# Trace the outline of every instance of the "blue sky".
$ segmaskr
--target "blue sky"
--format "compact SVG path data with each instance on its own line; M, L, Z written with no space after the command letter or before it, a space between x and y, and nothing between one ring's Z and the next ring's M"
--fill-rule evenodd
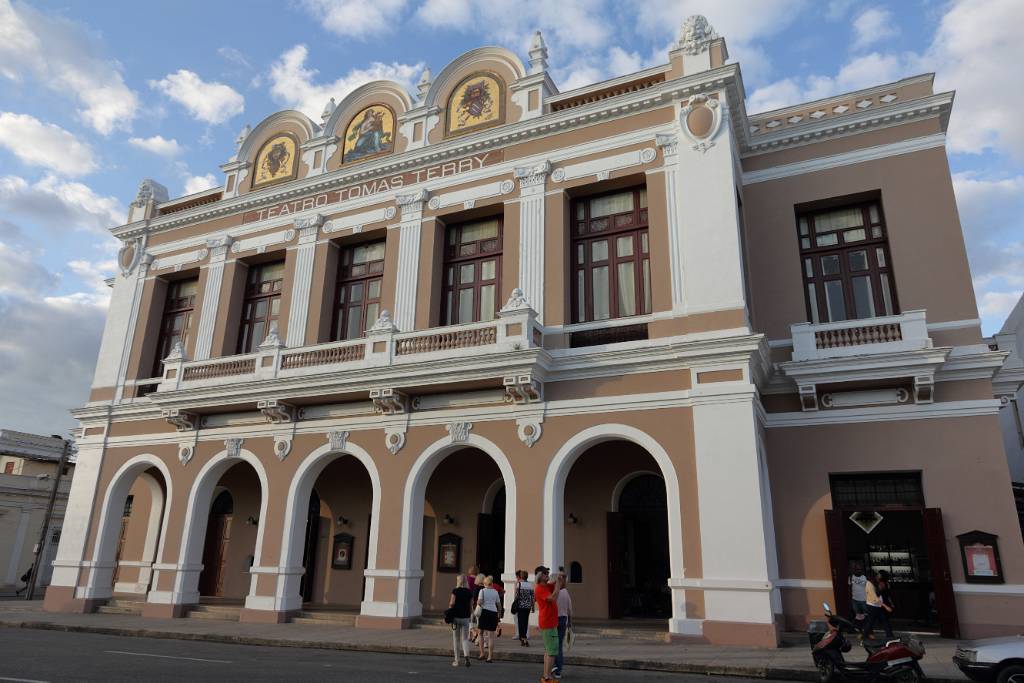
M301 108L316 121L328 97L339 99L366 80L392 78L413 87L425 65L436 72L462 52L486 44L501 44L525 57L533 29L545 32L554 82L563 90L664 62L685 15L702 12L726 39L733 59L741 64L751 113L869 86L922 72L937 72L937 88L958 90L949 143L952 167L985 333L995 332L1024 287L1024 99L1017 70L1024 61L1024 43L1017 34L1024 21L1024 4L1018 0L889 1L812 0L655 0L511 2L504 0L285 0L277 3L42 1L27 3L0 0L0 330L0 394L5 426L49 433L71 425L66 410L85 401L109 293L102 280L113 273L116 243L105 230L121 221L141 179L150 177L166 185L174 197L222 182L218 166L231 156L239 129L283 108Z

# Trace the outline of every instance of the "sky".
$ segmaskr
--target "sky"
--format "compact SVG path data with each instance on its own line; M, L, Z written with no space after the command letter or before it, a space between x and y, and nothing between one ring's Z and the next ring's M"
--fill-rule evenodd
M222 183L219 166L232 156L238 131L281 109L298 108L317 121L329 97L339 100L365 81L386 78L406 84L411 93L425 65L435 73L463 52L486 44L503 45L526 59L532 32L542 30L548 46L551 76L562 91L665 62L685 16L702 12L727 42L731 59L741 65L750 114L929 72L936 73L936 91L957 90L947 145L984 333L996 332L1024 288L1024 95L1019 69L1024 62L1024 3L1019 0L755 0L372 0L291 0L236 3L182 0L139 3L77 0L24 2L0 0L0 335L0 426L46 434L63 432L74 424L67 411L86 402L110 291L103 281L114 273L117 246L107 229L121 223L142 179L150 177L167 186L173 198Z

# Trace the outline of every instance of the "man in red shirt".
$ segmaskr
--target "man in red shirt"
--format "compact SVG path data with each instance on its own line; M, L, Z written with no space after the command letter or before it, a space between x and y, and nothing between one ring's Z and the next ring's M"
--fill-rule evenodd
M561 588L560 584L550 582L550 569L542 565L536 568L535 600L538 608L538 626L541 633L544 646L544 665L543 682L552 681L552 667L554 660L558 653L558 640L557 629L558 621L557 596Z

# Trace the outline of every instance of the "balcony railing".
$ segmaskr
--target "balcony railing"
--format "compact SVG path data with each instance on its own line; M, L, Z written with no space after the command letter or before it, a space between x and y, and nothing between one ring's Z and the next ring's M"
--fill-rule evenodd
M398 366L420 362L464 357L468 350L486 354L542 347L542 328L536 321L536 313L526 305L514 308L510 301L496 320L409 332L397 332L387 316L368 330L364 338L292 348L286 348L274 332L254 353L191 362L177 353L164 360L164 374L157 391L162 392L259 380L295 377L341 371Z
M925 310L914 310L899 315L825 323L799 323L791 326L793 346L793 361L803 361L932 348L932 342L928 335Z

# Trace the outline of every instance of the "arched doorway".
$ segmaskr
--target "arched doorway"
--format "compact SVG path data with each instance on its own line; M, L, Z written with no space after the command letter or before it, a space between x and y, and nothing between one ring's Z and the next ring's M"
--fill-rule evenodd
M228 572L228 552L230 545L234 506L233 498L228 490L222 490L213 501L207 525L202 562L203 568L199 580L199 591L202 596L223 597L225 580Z
M622 489L617 502L618 511L608 512L608 545L609 567L608 584L610 617L668 618L671 613L670 593L666 590L670 573L668 545L667 507L664 481L658 474L640 473L629 480Z

